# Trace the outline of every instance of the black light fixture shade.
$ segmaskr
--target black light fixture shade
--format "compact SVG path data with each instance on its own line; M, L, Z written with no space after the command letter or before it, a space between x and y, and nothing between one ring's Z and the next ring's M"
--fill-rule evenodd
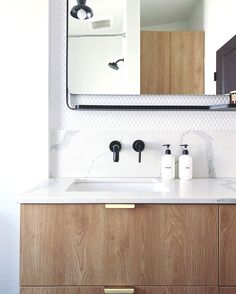
M107 65L110 67L115 70L119 70L118 64L121 60L122 61L124 62L124 58L123 58L121 59L120 59L115 62L111 62Z
M91 8L87 6L86 5L86 0L77 0L78 4L79 5L74 6L71 11L70 13L72 17L73 17L80 20L84 20L92 18L94 14Z

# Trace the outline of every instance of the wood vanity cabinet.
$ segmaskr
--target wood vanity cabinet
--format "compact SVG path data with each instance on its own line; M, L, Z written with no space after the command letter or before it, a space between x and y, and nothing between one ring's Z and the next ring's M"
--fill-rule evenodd
M141 94L204 94L204 32L185 31L175 32L143 31L141 34Z
M104 287L22 287L21 290L20 294L104 294Z
M21 267L20 279L22 286L114 286L134 285L145 286L171 285L200 286L218 286L218 206L210 205L138 205L133 209L106 209L104 205L30 205L21 205L21 253L20 257ZM186 293L206 293L190 290L186 290ZM180 293L170 289L168 293ZM214 289L210 289L208 293L214 293ZM38 290L40 294L44 294L43 290ZM143 290L139 290L141 294Z
M137 294L218 294L218 287L187 287L179 286L181 287L175 286L177 287L134 287L134 293ZM104 287L42 287L40 288L34 287L21 288L21 294L104 294ZM222 292L222 294L236 294L233 292Z
M220 286L236 286L236 205L221 205L220 208L220 216L219 214L220 220ZM226 289L223 294L227 293L231 293L236 294L236 289ZM232 292L226 292L230 290Z
M220 288L220 290L219 294L236 294L236 287L223 287L225 288Z
M135 287L135 294L218 294L218 288L216 287L204 287L198 286L192 287L176 286L172 287L174 286L165 287L163 286L161 287Z

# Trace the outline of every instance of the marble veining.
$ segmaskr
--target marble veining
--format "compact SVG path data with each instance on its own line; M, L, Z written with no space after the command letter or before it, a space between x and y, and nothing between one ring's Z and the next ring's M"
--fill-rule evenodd
M85 179L89 177L92 172L93 169L97 161L98 161L103 157L107 156L107 155L111 153L108 151L104 153L97 156L92 160L90 165L89 165L84 178L85 178Z
M65 132L63 137L62 137L61 141L56 144L52 145L51 145L50 149L51 151L56 150L54 151L59 151L70 146L71 142L75 136L78 132L79 131L69 131Z
M236 157L236 131L200 131L202 130L170 131L95 131L91 132L85 131L63 131L51 130L50 165L50 173L51 177L82 177L80 178L92 177L160 177L161 165L160 167L161 158L164 152L163 144L170 142L172 151L176 159L176 177L178 177L178 157L181 155L182 149L179 145L183 143L189 144L189 151L193 158L194 167L193 170L194 177L201 178L236 177L236 171L235 167ZM112 154L109 149L109 145L112 140L119 140L122 144L119 163L114 163L112 159ZM133 142L138 139L142 139L146 145L142 155L142 164L137 163L137 153L133 151L132 146Z
M216 177L216 171L214 163L214 159L213 144L214 138L209 135L205 132L201 131L195 131L195 132L205 143L205 147L207 159L208 169L208 174L210 178L212 178Z
M180 144L184 144L186 139L188 142L188 135L194 134L200 138L201 139L202 139L205 145L206 158L207 162L208 170L208 175L211 179L212 178L216 177L216 172L214 163L214 159L213 144L214 138L205 132L203 131L188 131L184 133L183 133L181 137Z
M225 179L223 183L222 182L222 186L230 190L231 190L236 193L236 187L235 182L231 181L233 180Z

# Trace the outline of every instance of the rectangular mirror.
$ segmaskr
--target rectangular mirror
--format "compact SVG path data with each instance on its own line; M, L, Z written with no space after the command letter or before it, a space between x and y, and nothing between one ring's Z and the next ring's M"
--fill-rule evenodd
M131 94L137 95L158 94L179 94L200 95L207 94L212 95L216 94L216 83L213 78L216 70L216 51L235 35L234 0L221 1L217 0L86 0L68 0L68 90L70 94L87 94L92 95L97 94L101 95L108 94L118 95Z

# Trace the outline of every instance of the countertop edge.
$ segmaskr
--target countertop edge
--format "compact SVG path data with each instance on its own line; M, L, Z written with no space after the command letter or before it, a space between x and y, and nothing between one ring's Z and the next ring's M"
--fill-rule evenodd
M166 191L158 192L136 192L132 191L128 192L110 191L72 191L68 190L72 182L78 179L74 178L50 178L29 191L18 197L17 203L22 204L132 204L213 204L236 204L236 178L197 178L183 182L177 179L172 181L166 182L161 181L161 179L154 179L165 186ZM87 178L82 181L90 181L91 179ZM140 181L143 179L135 178L136 181ZM130 180L130 178L125 180Z

